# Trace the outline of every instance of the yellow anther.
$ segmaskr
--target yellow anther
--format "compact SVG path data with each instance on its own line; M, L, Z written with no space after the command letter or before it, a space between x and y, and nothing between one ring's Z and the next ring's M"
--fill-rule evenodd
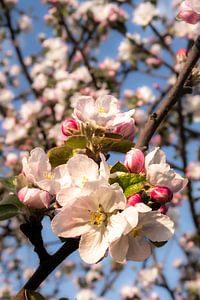
M131 231L131 234L134 236L132 237L136 237L140 235L142 230L143 230L143 226L140 225L136 227Z
M95 212L91 212L90 215L89 223L92 225L96 225L99 226L103 224L105 221L106 223L107 218L106 214L103 210L101 206L100 206L98 210Z
M83 188L85 184L85 183L89 181L89 178L85 176L83 176L80 186L80 188Z
M101 113L105 113L106 111L105 107L102 106L98 108L98 112Z
M44 178L50 181L54 179L55 176L56 175L51 172L44 172L43 174Z

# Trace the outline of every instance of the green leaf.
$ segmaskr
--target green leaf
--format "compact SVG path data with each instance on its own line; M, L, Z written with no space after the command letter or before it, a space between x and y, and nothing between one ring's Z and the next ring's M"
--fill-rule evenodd
M48 154L49 160L53 168L62 164L65 164L72 155L72 149L66 146L61 146L59 147L55 147L48 151Z
M7 205L0 205L0 221L2 221L13 217L17 215L19 211L17 207L13 205L9 204Z
M129 171L122 163L118 161L115 165L114 164L110 171L111 174L116 172L120 172L129 173Z
M88 144L86 137L82 135L75 135L77 136L72 136L68 138L65 142L65 145L70 148L73 149L85 149L87 146L87 142Z
M122 173L114 178L110 178L110 180L109 180L111 184L117 182L122 188L125 191L128 187L141 182L143 185L145 182L145 177L138 174L128 173Z
M93 143L100 146L102 148L103 152L113 151L116 152L125 153L129 151L130 149L134 147L134 145L130 140L124 139L120 136L119 135L115 135L115 137L94 137L93 139Z
M14 176L10 177L0 177L0 182L8 191L12 192L16 192L16 186L17 184L16 177Z
M132 195L136 193L138 193L143 189L145 182L145 181L137 183L136 183L127 187L124 192L124 193L126 197L130 197Z
M3 205L13 205L18 208L24 207L24 206L21 201L20 201L16 195L12 194L13 195L9 195L0 201L0 206Z

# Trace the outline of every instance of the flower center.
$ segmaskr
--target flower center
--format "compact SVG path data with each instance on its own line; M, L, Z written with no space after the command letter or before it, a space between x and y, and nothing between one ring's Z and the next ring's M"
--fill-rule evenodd
M54 179L55 176L56 175L51 172L46 171L46 172L43 173L44 178L50 181Z
M131 236L132 234L134 238L140 235L143 229L143 226L141 225L136 226L131 232Z
M106 111L105 107L102 106L98 108L98 112L101 113L106 113Z
M90 217L89 222L91 225L95 225L99 226L103 224L104 223L106 223L107 219L107 215L103 210L102 206L99 206L98 210L95 212L90 212Z
M84 187L85 183L89 181L89 178L85 176L83 176L83 177L80 184L80 188L82 189Z

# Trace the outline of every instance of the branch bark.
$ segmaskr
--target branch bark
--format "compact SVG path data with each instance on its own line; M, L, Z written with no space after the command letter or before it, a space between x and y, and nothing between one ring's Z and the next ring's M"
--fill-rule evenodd
M158 110L151 115L140 135L137 143L135 147L145 150L148 148L148 144L152 137L155 132L158 128L161 123L165 118L171 109L179 99L181 96L185 94L185 90L184 86L193 68L197 62L200 56L200 35L194 44L190 52L187 60L183 69L179 75L176 83L169 92Z
M78 249L79 243L79 239L75 239L69 238L59 250L54 254L47 259L41 263L30 279L26 283L23 288L24 289L32 290L32 291L36 290L45 279L49 276L51 272L55 270L58 265L67 257L71 254ZM13 300L15 300L20 293L22 291L20 291Z

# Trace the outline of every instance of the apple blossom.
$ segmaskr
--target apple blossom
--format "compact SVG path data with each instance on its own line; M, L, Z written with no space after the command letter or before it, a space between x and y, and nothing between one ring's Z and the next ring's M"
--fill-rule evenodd
M142 203L136 205L131 209L139 212L138 221L135 227L128 225L122 236L117 240L112 243L109 248L110 249L110 253L114 260L120 263L124 263L126 260L143 261L151 255L153 246L151 242L162 242L166 241L170 239L174 232L174 225L170 218L156 211L152 211L149 207Z
M124 164L130 171L130 172L135 173L140 173L144 168L144 155L142 151L138 149L131 149L126 155L125 157Z
M158 148L160 147L156 147L156 148L149 152L145 157L145 172L147 181L153 185L153 186L166 187L170 189L172 193L175 193L182 190L187 184L188 180L184 178L178 174L172 169L171 169L169 164L166 163L166 157L163 151Z
M25 157L22 159L22 163L23 167L22 171L26 177L27 177L30 182L35 184L42 189L49 192L49 193L54 194L58 192L62 186L66 185L70 183L70 181L66 166L65 164L59 166L54 169L52 169L52 168L47 155L44 151L44 150L38 147L31 151L29 158Z
M111 186L105 186L99 187L86 196L79 196L75 198L71 205L65 205L54 218L52 222L52 229L55 234L62 237L74 237L81 236L79 247L80 257L87 263L96 263L104 256L111 242L117 239L121 236L127 225L126 216L130 214L130 207L125 209L126 205L126 199L121 189L117 183ZM137 211L135 211L136 218L133 217L131 221L132 225L137 221ZM123 213L119 212L124 209Z
M108 180L110 174L109 167L106 162L104 156L100 153L101 160L100 167L90 158L85 155L81 154L77 154L77 155L69 159L66 165L66 171L69 177L69 182L68 186L62 188L57 194L57 200L60 205L63 206L72 202L75 197L82 195L86 195L91 192L91 188L97 188L102 185L109 185Z
M196 161L191 161L193 162L190 162L186 169L186 174L189 179L194 180L199 180L200 178L200 162Z
M199 1L191 0L187 0L182 2L179 9L180 9L179 14L178 12L177 18L186 22L190 24L196 24L199 20L200 22L200 8Z
M24 187L18 191L18 197L21 202L26 205L32 208L40 209L45 208L49 208L50 204L50 195L48 192L41 190L37 188L32 188Z
M155 5L154 5L149 2L145 2L147 3L142 3L138 5L138 7L134 10L133 17L133 22L136 24L143 26L147 26L151 21L158 13L156 9Z

